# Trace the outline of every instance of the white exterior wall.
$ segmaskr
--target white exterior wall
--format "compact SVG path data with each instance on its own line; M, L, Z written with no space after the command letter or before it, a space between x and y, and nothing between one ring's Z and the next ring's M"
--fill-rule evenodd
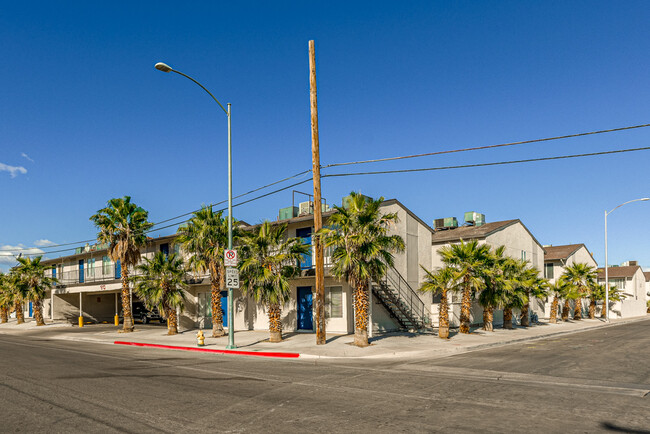
M539 270L540 276L543 275L543 264L544 250L519 221L489 235L485 238L477 240L479 244L487 244L494 248L505 246L505 254L516 259L522 259L522 252L524 252L528 261ZM456 327L460 326L461 294L450 294L448 298L450 315L450 327ZM440 248L450 245L451 243L432 244L432 270L437 270L443 267L442 257L437 253ZM477 301L472 301L471 324L483 324L483 310ZM439 312L438 303L431 303L431 315L434 326L438 325ZM543 312L543 303L540 301L536 303L531 301L531 310L541 316ZM495 309L494 313L493 324L497 325L503 322L503 312ZM518 311L513 311L513 322L518 316Z
M627 297L621 301L614 303L610 303L610 307L609 312L610 318L627 318L646 315L647 311L647 302L648 298L646 290L646 282L641 268L639 266L632 278L626 278L623 294ZM599 283L604 284L605 279L598 279Z

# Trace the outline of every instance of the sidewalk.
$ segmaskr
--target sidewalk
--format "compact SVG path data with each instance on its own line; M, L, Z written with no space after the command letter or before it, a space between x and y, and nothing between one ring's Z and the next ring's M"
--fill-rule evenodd
M554 336L605 327L610 327L630 322L650 320L649 316L613 320L608 325L601 319L561 322L557 324L542 322L528 328L518 327L512 330L497 329L493 332L486 332L481 329L473 329L470 335L462 335L453 330L449 340L443 340L431 333L420 334L401 332L379 334L370 339L371 346L364 348L359 348L353 345L353 335L327 335L327 345L318 346L315 343L315 333L285 333L283 343L268 343L268 331L237 331L234 336L238 352L262 353L266 352L299 354L301 358L323 358L332 359L341 358L362 359L439 357L496 346L528 341ZM13 319L8 323L0 325L0 334L24 334L33 337L79 341L88 341L109 344L119 341L123 342L196 348L196 330L185 331L173 336L166 335L166 327L136 324L136 331L132 333L120 333L114 325L88 325L82 328L60 323L38 327L31 321L18 326ZM209 337L211 330L203 330L206 337L204 349L225 351L228 337L215 338Z

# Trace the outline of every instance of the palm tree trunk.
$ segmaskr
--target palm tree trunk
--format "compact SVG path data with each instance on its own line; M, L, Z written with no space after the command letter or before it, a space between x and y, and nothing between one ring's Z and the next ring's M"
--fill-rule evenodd
M42 305L42 299L38 299L33 302L34 313L34 317L36 321L36 325L39 326L44 326L45 324L43 316Z
M269 341L275 343L282 342L282 331L281 312L281 308L279 304L275 303L269 303L268 308L269 327L270 337Z
M529 325L529 304L527 303L525 304L524 304L521 310L520 318L520 322L521 326L528 327Z
M557 323L557 318L559 301L557 295L555 295L551 305L551 308L549 320L550 323Z
M606 310L606 303L604 299L602 305L601 318L606 318L607 313ZM649 314L650 312L650 306L649 308Z
M210 269L211 275L211 299L212 321L212 337L220 337L225 335L223 324L223 311L221 305L221 288L225 286L225 274L220 264L213 264Z
M123 318L123 332L131 332L134 330L134 326L131 308L130 297L129 285L128 266L121 260L121 272L122 288L121 295Z
M573 319L576 320L581 320L582 318L582 297L581 299L580 297L575 300L574 315Z
M365 347L369 345L368 340L369 305L368 283L365 280L360 282L355 282L354 297L355 329L354 344L360 347Z
M15 310L16 314L17 324L22 324L25 322L24 318L24 314L23 310L22 301L20 301L15 303Z
M564 321L568 321L569 319L570 307L569 303L569 299L565 299L563 308L562 313L562 320Z
M468 277L465 278L461 304L460 327L460 333L469 334L470 332L471 298L471 293L469 284Z
M503 328L506 329L513 329L512 318L513 313L512 312L512 308L508 307L505 307L503 311Z
M596 306L596 301L595 299L591 299L589 307L589 313L588 311L589 319L593 319L595 318Z
M483 324L484 322L483 329L486 331L493 331L493 312L494 308L490 306L486 308L485 308L483 312Z
M446 288L441 295L441 300L439 306L439 321L438 334L441 339L449 339L449 312L447 294Z
M178 328L176 310L173 308L167 308L167 315L168 331L168 335L174 335L178 334Z
M8 321L8 308L4 306L2 307L0 307L0 323L7 323Z

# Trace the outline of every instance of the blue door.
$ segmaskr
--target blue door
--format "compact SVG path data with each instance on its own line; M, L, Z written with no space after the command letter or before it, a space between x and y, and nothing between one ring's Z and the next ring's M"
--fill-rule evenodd
M312 287L298 287L297 290L298 301L297 306L297 324L299 330L313 330L312 293Z
M29 302L29 317L33 317L33 306L32 302Z
M165 256L166 258L169 254L169 244L167 243L163 243L165 244L161 244L159 248L160 250Z
M121 262L118 260L115 265L115 279L120 279L121 277Z
M227 291L222 291L221 294L221 306L223 313L223 326L226 327L228 326L228 311L227 307L228 303L227 302L228 300L227 295Z
M303 228L297 229L296 234L297 237L302 239L302 243L306 244L311 246L311 241L312 227L308 228ZM308 253L303 255L301 260L300 265L301 269L308 269L312 268L311 248Z
M55 278L57 277L56 272L56 266L53 266L52 269L52 277Z
M82 259L80 260L79 261L79 283L84 283L84 260Z

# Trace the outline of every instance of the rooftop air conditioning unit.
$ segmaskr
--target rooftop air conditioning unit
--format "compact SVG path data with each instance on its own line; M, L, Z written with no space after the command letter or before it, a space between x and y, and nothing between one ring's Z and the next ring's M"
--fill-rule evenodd
M467 212L464 214L464 218L465 222L471 224L475 226L481 226L486 223L485 222L485 215L480 213L474 212Z
M299 203L299 215L304 215L313 214L314 205L313 201L306 201L308 202L303 202Z

